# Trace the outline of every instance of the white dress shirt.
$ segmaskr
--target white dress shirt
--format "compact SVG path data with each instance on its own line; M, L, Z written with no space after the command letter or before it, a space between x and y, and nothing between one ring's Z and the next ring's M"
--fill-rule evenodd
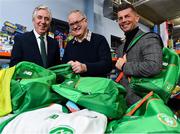
M41 36L35 31L35 28L33 31L35 35L38 45L38 47L41 54L41 52L40 39L39 37ZM46 55L47 53L47 36L46 35L42 36L44 37L45 46L46 50Z

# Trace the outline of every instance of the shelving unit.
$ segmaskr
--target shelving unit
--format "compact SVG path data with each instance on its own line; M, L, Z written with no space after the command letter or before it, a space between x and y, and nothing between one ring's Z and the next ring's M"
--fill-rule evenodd
M60 20L59 20L55 18L53 18L51 24L50 28L50 32L53 33L54 37L58 42L59 44L60 54L60 58L61 60L64 54L64 49L67 43L68 33L69 35L69 26L67 22Z
M8 21L5 21L3 24L2 28L0 28L0 70L1 68L5 68L9 67L9 64L11 56L11 51L13 47L14 43L14 39L15 35L21 34L25 32L26 32L26 27L22 25L18 24L14 24Z
M10 59L11 57L11 53L9 52L0 52L0 69L3 68L8 68L9 66Z
M0 52L0 57L10 58L11 54L10 52Z
M10 57L11 56L7 56L1 55L1 52L0 54L0 70L1 68L5 68L9 67Z

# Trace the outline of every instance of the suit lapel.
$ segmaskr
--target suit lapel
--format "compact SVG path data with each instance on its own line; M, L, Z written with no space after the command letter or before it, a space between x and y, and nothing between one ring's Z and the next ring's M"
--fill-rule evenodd
M43 64L40 52L38 45L37 40L33 31L30 32L31 36L28 38L32 38L28 40L31 42L29 44L31 45L33 50L34 50L34 54L33 57L37 57L38 58L40 63L43 65Z
M33 48L34 52L35 50L36 57L37 55L41 56L40 53L40 51L38 45L37 40L35 36L33 31L31 32L32 36L29 37L33 38L29 41L31 41L31 44Z
M51 58L49 57L51 57L51 53L53 43L52 42L50 38L52 37L47 36L47 64L48 66ZM52 45L50 45L51 43Z

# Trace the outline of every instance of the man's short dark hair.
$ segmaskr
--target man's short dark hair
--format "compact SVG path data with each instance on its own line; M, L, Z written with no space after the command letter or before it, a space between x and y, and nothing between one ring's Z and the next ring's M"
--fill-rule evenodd
M123 3L119 5L118 8L117 12L130 8L136 13L137 13L136 9L135 8L132 4L127 3Z

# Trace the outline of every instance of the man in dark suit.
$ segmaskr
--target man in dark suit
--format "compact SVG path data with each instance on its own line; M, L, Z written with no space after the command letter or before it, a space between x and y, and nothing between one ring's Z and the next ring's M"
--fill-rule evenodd
M126 39L125 43L119 47L118 54L119 58L116 63L116 68L124 73L124 76L122 80L121 79L121 84L125 86L127 90L127 100L129 104L129 106L141 98L136 95L133 92L129 87L128 84L129 83L127 77L135 76L138 77L150 77L155 75L159 73L162 67L162 42L160 38L157 34L153 33L149 33L144 35L132 46L130 45L135 38L144 33L140 30L138 26L139 16L136 11L134 7L130 4L124 3L119 6L118 11L118 23L120 28L124 31Z
M12 50L12 54L10 64L10 66L13 66L22 61L27 61L35 63L46 68L56 65L60 63L60 54L58 44L58 42L52 38L47 35L50 25L52 18L51 12L49 8L43 5L39 5L41 6L36 7L33 13L33 19L32 17L34 27L33 31L25 33L14 38L15 43Z

